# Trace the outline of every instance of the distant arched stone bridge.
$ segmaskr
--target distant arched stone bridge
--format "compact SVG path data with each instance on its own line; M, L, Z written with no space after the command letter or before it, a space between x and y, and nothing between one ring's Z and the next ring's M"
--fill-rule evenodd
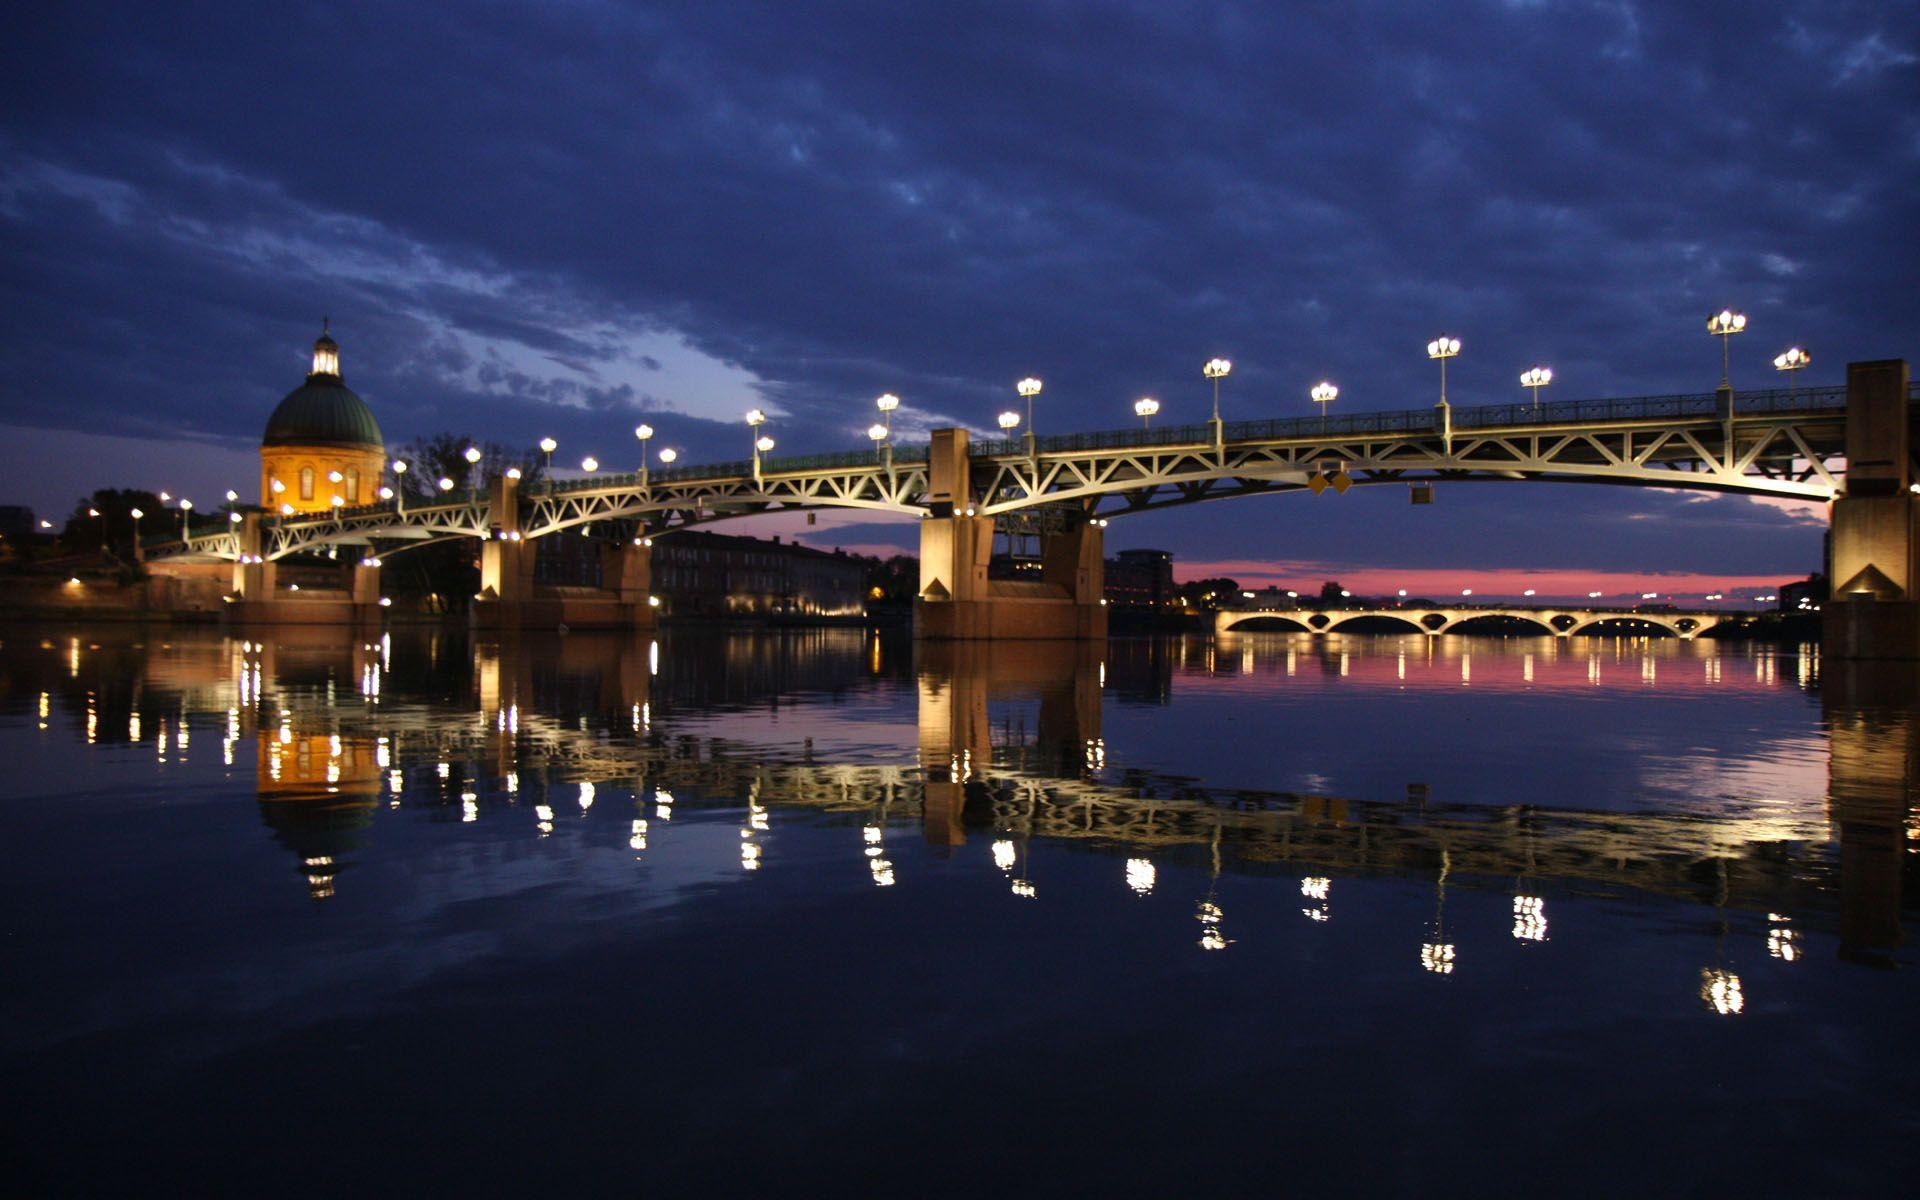
M1739 614L1710 611L1647 610L1626 608L1554 608L1505 606L1439 607L1412 606L1277 610L1273 609L1222 610L1215 617L1215 632L1225 633L1254 621L1285 621L1308 633L1336 632L1344 624L1364 618L1387 619L1405 624L1410 632L1441 634L1453 632L1466 623L1487 618L1504 618L1533 623L1557 637L1571 637L1610 623L1637 622L1654 625L1679 638L1688 640Z

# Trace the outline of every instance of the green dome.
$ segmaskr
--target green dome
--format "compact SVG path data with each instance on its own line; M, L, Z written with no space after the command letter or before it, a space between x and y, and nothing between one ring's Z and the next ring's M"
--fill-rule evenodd
M335 375L315 374L282 400L268 421L262 445L267 447L293 445L334 446L382 450L384 445L380 429L369 407Z

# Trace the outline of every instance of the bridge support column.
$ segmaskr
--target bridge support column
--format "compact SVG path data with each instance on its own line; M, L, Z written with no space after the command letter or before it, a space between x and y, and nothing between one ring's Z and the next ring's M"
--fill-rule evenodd
M1913 493L1913 415L1908 402L1908 368L1904 359L1849 364L1847 379L1847 473L1844 493L1835 501L1832 514L1831 598L1824 610L1823 648L1829 656L1845 659L1920 659L1920 498Z
M244 513L238 528L240 557L233 565L231 594L236 602L269 600L277 586L277 563L265 560L260 514L256 512Z
M987 578L994 530L993 518L975 515L966 430L934 430L929 453L928 502L932 515L921 522L920 584L915 606L915 634L921 639L1104 639L1108 628L1101 593L1103 583L1102 534L1090 521L1045 539L1041 582L994 581Z
M490 486L488 516L489 536L482 546L480 592L470 611L471 625L481 629L519 628L527 617L525 608L533 593L534 548L522 539L518 492L521 480L503 477L495 479Z
M602 586L623 609L631 607L632 611L625 623L637 628L651 628L655 623L655 611L651 604L651 546L630 541L603 547L601 555L602 573Z
M350 593L355 624L378 626L382 620L381 591L381 566L359 562L351 568Z

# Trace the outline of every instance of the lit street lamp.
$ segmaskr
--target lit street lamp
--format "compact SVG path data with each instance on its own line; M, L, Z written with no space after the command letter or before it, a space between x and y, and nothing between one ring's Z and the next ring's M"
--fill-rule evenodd
M1213 404L1212 419L1217 425L1220 420L1219 396L1220 380L1228 376L1232 367L1231 361L1223 358L1215 358L1208 361L1203 367L1203 376L1213 383Z
M636 439L640 441L642 448L642 457L640 469L640 477L643 487L648 483L650 462L650 441L654 434L654 429L648 424L643 423L635 427L634 432Z
M1440 403L1446 405L1446 361L1459 354L1461 347L1460 339L1443 336L1427 343L1427 352L1430 358L1440 362L1441 380Z
M1520 381L1524 387L1531 389L1533 396L1533 404L1536 415L1540 409L1540 389L1551 383L1553 376L1551 369L1543 366L1535 366L1521 374Z
M876 398L876 407L883 415L884 426L889 436L891 427L891 415L900 405L899 397L891 393L886 393Z
M133 526L133 539L135 554L138 558L139 540L139 523L144 514L140 508L135 507L130 510Z
M1788 381L1789 399L1793 396L1794 374L1810 365L1811 355L1795 345L1774 358L1773 364L1776 370L1786 373Z
M464 450L463 455L464 459L470 464L478 464L483 456L482 452L478 447L470 446Z
M1026 424L1030 435L1033 430L1033 398L1042 391L1043 383L1039 378L1027 377L1019 381L1016 386L1017 393L1027 400Z
M1007 437L1012 437L1012 431L1020 424L1019 413L1012 411L1005 411L998 415L997 422L999 427Z
M391 463L391 468L395 476L396 484L394 491L396 502L396 510L398 514L404 514L404 476L408 469L408 464L403 460L396 459Z
M193 503L189 499L183 498L178 502L182 515L182 541L185 542L190 537L190 515L193 508Z
M590 474L598 470L599 464L597 459L592 456L582 458L581 465L582 470Z
M1310 396L1313 402L1320 406L1320 413L1323 433L1325 428L1327 407L1338 395L1339 389L1329 381L1324 380L1310 389Z
M663 448L658 455L660 461L665 465L670 465L676 461L678 456L677 450L670 448Z
M1160 406L1158 401L1150 397L1143 397L1135 402L1133 409L1136 415L1143 419L1143 429L1150 428L1150 418L1159 412Z
M442 476L438 481L438 485L441 491L446 492L450 492L455 485L453 480L449 477Z
M1723 344L1723 374L1720 388L1730 393L1730 336L1743 332L1747 323L1747 316L1727 310L1723 310L1708 319L1707 328L1710 336L1720 337Z

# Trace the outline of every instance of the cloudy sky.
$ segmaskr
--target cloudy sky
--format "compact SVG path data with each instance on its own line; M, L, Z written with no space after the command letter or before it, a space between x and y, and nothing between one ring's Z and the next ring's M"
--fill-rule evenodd
M1920 171L1920 9L1911 3L1635 4L1631 0L1428 4L596 4L43 5L9 11L0 59L0 500L59 514L94 485L139 485L207 496L256 480L257 435L277 399L300 382L321 315L332 317L349 384L373 405L390 443L447 430L629 465L642 415L692 460L741 454L746 407L768 408L784 451L861 447L877 393L899 392L907 426L988 425L1026 373L1045 377L1039 431L1120 427L1145 393L1173 420L1205 417L1203 360L1229 356L1228 416L1303 415L1312 382L1334 378L1346 411L1431 405L1438 385L1423 343L1444 330L1466 343L1448 378L1455 404L1516 400L1522 367L1551 363L1557 399L1710 390L1720 367L1704 316L1730 304L1752 317L1733 349L1735 385L1771 386L1769 359L1791 343L1814 353L1803 384L1839 383L1848 360L1915 355ZM1249 580L1571 593L1768 586L1817 566L1824 511L1741 499L1564 485L1461 485L1416 510L1397 487L1223 502L1115 523L1108 545L1174 548L1187 576L1219 566ZM912 526L826 519L803 532L817 544L911 545ZM772 518L735 531L794 530Z

